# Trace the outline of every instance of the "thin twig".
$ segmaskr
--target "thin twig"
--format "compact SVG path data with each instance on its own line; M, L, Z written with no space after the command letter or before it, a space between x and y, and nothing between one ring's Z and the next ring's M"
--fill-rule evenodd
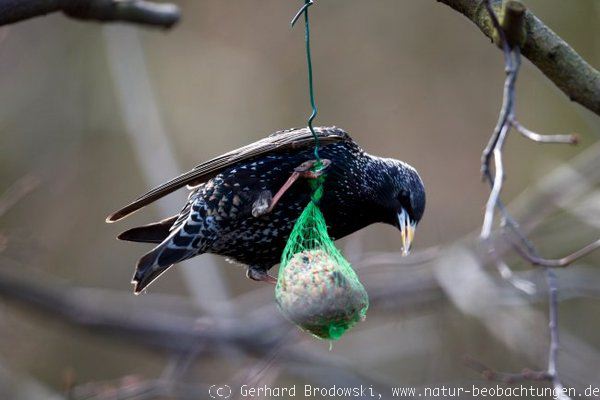
M489 0L485 0L484 3L492 22L499 36L502 49L504 54L506 77L503 92L503 102L496 126L488 144L484 150L482 156L482 171L483 175L489 182L492 187L491 193L487 203L484 218L481 234L481 238L485 240L489 239L493 224L494 216L494 212L500 198L504 177L504 173L502 159L502 147L510 129L509 120L514 119L515 85L520 65L520 55L518 45L511 49L508 44L503 30ZM490 163L493 154L495 165L495 175L493 178L490 171Z
M549 320L550 342L547 371L551 378L552 383L555 389L562 393L563 386L558 376L557 363L558 352L560 343L559 338L558 315L558 291L556 273L550 268L546 268L546 277L549 290Z
M55 12L61 12L72 18L84 20L91 20L104 22L121 21L165 28L171 28L180 20L180 11L178 5L167 3L159 3L143 0L0 0L0 26L10 24Z
M576 261L585 256L600 248L600 239L595 241L572 253L560 259L546 259L532 253L521 245L521 243L513 242L513 247L519 254L523 258L533 265L551 268L562 268L567 267Z
M509 384L527 381L552 381L552 376L546 371L534 371L526 368L519 373L498 372L490 368L481 362L467 355L462 358L465 365L482 375L487 380Z
M496 261L496 266L502 278L509 283L515 288L524 293L531 296L535 295L537 290L535 284L528 280L517 277L512 270L501 258Z
M509 122L520 134L529 139L536 142L541 143L575 144L578 144L579 138L577 134L546 135L542 135L532 131L526 128L520 123L516 119L512 118Z
M525 9L519 2L513 1L506 4L503 23L499 21L492 6L492 0L483 0L484 4L504 54L506 77L504 87L502 106L496 126L488 144L482 155L482 173L492 187L487 203L480 238L486 242L490 239L496 208L501 212L503 225L509 227L519 240L515 247L518 253L531 264L545 267L549 292L549 318L550 344L548 356L548 368L546 372L513 374L496 372L473 360L469 361L470 366L491 379L506 382L513 382L517 380L550 380L556 392L562 393L563 386L557 373L557 358L559 346L558 315L558 291L555 273L549 267L564 267L600 247L599 240L559 260L548 260L539 256L535 247L520 230L518 225L504 206L500 198L504 179L503 146L510 130L514 128L525 137L540 143L577 143L577 137L573 135L556 135L544 136L527 129L519 123L515 115L515 86L520 66L520 43L524 42L523 33ZM496 263L500 271L505 273L511 269L500 259L496 257ZM491 174L490 165L492 156L494 160L494 175ZM507 40L506 31L511 32L512 44ZM507 12L506 7L513 7L515 12ZM509 278L513 275L509 273Z

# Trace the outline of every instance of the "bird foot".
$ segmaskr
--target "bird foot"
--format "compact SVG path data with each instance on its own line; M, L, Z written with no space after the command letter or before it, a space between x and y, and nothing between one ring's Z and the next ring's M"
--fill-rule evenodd
M247 277L252 280L274 284L276 284L277 280L276 278L268 274L267 270L261 267L249 266L247 270Z
M271 191L265 190L260 193L257 199L253 204L252 209L252 215L256 218L266 214L270 212L272 208L270 207L273 203L273 197Z
M294 169L294 172L299 174L299 176L304 178L315 179L321 176L326 169L330 166L332 160L326 159L320 159L320 166L318 160L310 160L303 163L299 166ZM313 170L316 166L319 169Z
M327 159L321 159L319 168L315 170L312 169L320 162L316 160L310 160L303 163L294 169L294 171L285 183L273 197L270 191L261 192L258 199L253 203L252 214L256 218L271 212L280 199L293 184L299 178L315 179L321 176L331 163L331 160Z

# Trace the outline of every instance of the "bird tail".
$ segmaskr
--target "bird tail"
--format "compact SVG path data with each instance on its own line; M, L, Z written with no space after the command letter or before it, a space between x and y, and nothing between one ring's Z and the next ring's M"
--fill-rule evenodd
M170 237L158 246L140 258L136 266L136 270L131 283L135 285L133 293L138 294L165 272L173 265L187 259L199 254L200 252L194 249L186 247L180 247L176 245L177 241L178 233Z
M154 252L149 252L140 258L136 266L136 270L131 282L134 286L134 294L139 294L149 285L174 264L165 265L163 266L156 264L156 257Z
M150 243L160 243L166 239L170 235L171 228L176 221L178 217L176 214L175 216L153 223L146 225L133 228L123 232L117 236L118 239L128 241Z

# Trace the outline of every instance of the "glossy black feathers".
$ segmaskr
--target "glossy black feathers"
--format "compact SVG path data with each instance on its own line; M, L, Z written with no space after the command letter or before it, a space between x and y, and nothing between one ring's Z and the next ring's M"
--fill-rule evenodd
M137 293L173 264L206 252L222 255L240 263L266 270L278 263L285 244L295 222L310 199L311 189L307 179L299 179L283 196L270 213L257 217L252 215L253 205L267 194L274 195L301 163L313 159L314 142L309 130L305 128L280 132L260 141L211 160L153 190L110 216L107 220L117 220L184 185L195 186L180 214L160 222L128 230L119 236L119 239L160 244L139 260L134 278ZM422 182L415 170L401 161L373 156L366 153L340 128L316 128L321 142L320 157L331 160L325 180L323 197L319 205L327 222L330 236L336 240L373 223L382 222L398 226L398 211L404 207L416 224L421 218L425 203L425 196Z

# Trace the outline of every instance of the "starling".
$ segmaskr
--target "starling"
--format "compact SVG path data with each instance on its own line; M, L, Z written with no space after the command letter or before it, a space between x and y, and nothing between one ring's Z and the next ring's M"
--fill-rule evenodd
M278 263L295 222L311 198L312 190L309 180L319 174L314 172L314 139L309 129L301 128L277 132L263 139L210 160L150 191L108 217L106 222L115 222L162 197L186 185L191 190L187 202L179 214L155 223L127 230L117 237L122 240L159 244L155 248L139 259L133 279L135 293L139 293L172 265L203 253L219 254L247 266L247 276L253 280L274 281L267 271ZM402 161L369 155L356 144L347 133L336 127L319 127L314 129L319 139L319 154L324 168L324 194L319 203L328 225L328 233L335 241L373 223L381 222L396 226L401 232L404 255L409 252L416 224L421 220L425 206L425 195L423 183L415 169Z

